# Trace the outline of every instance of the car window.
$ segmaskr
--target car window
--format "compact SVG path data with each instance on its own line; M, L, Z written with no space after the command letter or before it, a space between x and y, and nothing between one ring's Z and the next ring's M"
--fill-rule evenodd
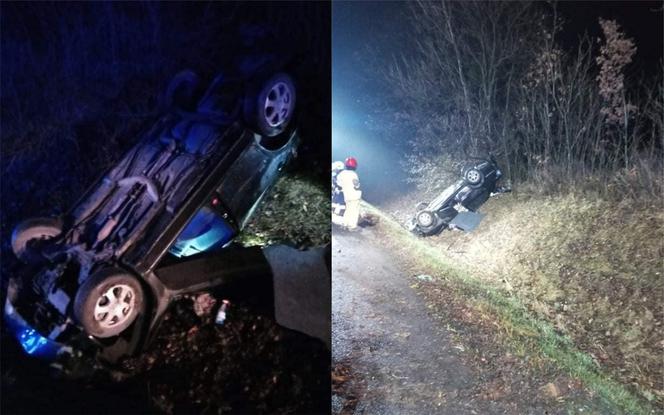
M208 207L204 207L196 213L168 251L176 257L184 257L221 247L230 241L235 234L233 229L228 222L227 222Z

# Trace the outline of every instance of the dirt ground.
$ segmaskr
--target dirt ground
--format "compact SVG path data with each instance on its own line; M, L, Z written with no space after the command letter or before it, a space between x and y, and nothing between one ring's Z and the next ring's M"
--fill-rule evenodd
M302 334L279 327L271 318L256 313L254 309L237 303L229 309L227 322L223 326L215 325L212 316L199 317L194 313L191 300L181 300L172 307L153 344L144 352L117 365L77 379L62 378L45 363L28 357L6 332L2 332L2 413L24 414L53 413L72 414L76 413L141 414L151 413L186 414L268 413L274 414L314 413L329 414L329 352L322 342Z
M353 233L333 228L333 413L340 414L416 414L429 413L452 414L533 414L606 413L588 394L579 383L550 369L534 371L525 359L516 358L480 328L463 319L453 301L440 291L434 280L410 272L405 258L400 258L387 250L381 236L380 225Z

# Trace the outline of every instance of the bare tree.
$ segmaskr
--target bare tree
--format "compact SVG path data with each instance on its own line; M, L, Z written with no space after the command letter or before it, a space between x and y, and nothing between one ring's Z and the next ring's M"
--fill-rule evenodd
M504 114L510 110L517 83L526 68L529 51L538 38L537 30L530 23L540 20L541 14L533 4L525 2L427 2L421 1L412 6L412 20L417 24L416 59L403 59L394 64L386 75L406 103L412 123L419 126L413 144L427 162L432 152L466 156L490 151L502 153L509 173L512 164L511 149L509 143L512 131L512 119Z
M635 88L638 83L625 77L625 67L630 63L636 47L615 22L599 20L605 34L598 50L593 39L583 36L575 50L564 50L557 41L564 25L557 13L555 4L528 2L431 2L419 1L411 7L414 36L414 51L396 60L383 74L403 106L401 114L414 128L408 167L415 181L424 188L433 187L446 172L456 168L454 160L473 154L500 153L501 162L513 182L531 182L543 189L562 190L574 183L581 185L593 183L606 190L613 179L626 184L626 177L651 177L647 167L662 161L661 122L661 78L655 88Z

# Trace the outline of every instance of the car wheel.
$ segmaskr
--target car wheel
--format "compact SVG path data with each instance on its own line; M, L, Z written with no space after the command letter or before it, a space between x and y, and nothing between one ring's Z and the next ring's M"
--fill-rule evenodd
M130 326L139 314L143 311L144 303L143 292L140 282L132 275L123 270L116 268L106 268L92 274L81 286L76 295L74 303L74 316L88 334L101 338L105 338L118 335Z
M173 108L182 109L188 111L192 111L195 109L200 85L200 78L196 73L190 70L185 70L175 75L173 79L170 81L162 99L162 105L165 110Z
M294 83L291 77L284 73L277 73L262 84L259 89L250 88L245 99L245 105L244 112L246 120L253 129L258 133L267 137L274 137L284 132L291 121L294 115L296 100L296 91Z
M482 183L484 178L482 173L480 170L473 168L466 170L464 177L469 184L474 185L478 185Z
M11 238L11 245L13 253L22 261L26 263L32 262L36 255L33 244L37 241L50 239L59 235L62 231L62 221L58 218L33 218L20 222L14 229Z
M426 210L418 213L416 217L417 223L420 227L425 228L431 228L435 223L435 215L433 212L427 211Z

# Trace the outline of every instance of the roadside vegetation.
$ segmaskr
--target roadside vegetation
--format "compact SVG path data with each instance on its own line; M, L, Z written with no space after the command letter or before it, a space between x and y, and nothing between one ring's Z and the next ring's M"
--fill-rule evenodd
M526 351L555 362L625 413L649 413L650 408L664 409L664 309L664 115L664 66L635 68L634 61L640 46L621 26L619 21L598 19L598 38L579 33L575 46L560 40L570 35L564 17L554 3L530 2L419 2L411 6L414 49L384 66L383 77L399 107L398 117L412 129L404 169L409 173L414 191L381 206L387 229L420 266L429 267L465 301L493 316L506 338ZM480 211L488 215L478 229L469 234L449 232L427 239L416 239L398 227L414 214L417 201L429 201L458 177L460 165L473 156L483 156L494 153L505 175L502 183L513 187L513 193L489 201Z
M535 368L550 364L582 382L592 393L596 393L613 413L648 414L661 405L659 364L661 345L656 340L661 330L649 313L659 313L662 298L633 296L634 290L654 290L662 295L661 282L654 274L649 278L613 277L621 288L597 282L603 276L591 267L583 270L574 259L582 256L576 248L571 255L563 237L553 241L545 236L551 224L534 225L524 229L520 236L538 242L531 232L539 233L550 246L549 258L538 258L517 240L507 242L507 238L515 238L514 231L505 232L509 221L534 221L532 217L495 217L509 210L513 202L506 199L501 206L497 200L488 203L492 206L487 222L495 222L489 227L484 222L474 234L465 235L449 232L434 238L416 238L404 229L393 215L367 205L368 210L381 217L379 229L386 236L385 241L401 258L405 258L415 274L422 273L433 276L439 292L446 292L444 313L458 306L472 311L472 318L464 322L469 325L482 325L494 331L498 341L504 342L518 356L527 358ZM576 280L572 285L566 275L546 273L541 266L552 262L575 264ZM589 242L598 244L604 237L600 235ZM648 346L642 339L652 339ZM633 310L641 310L637 317Z
M599 19L595 25L601 35L594 39L579 32L576 44L563 43L560 38L573 36L554 3L530 2L416 2L411 7L413 49L378 68L391 95L398 119L409 126L408 152L404 167L419 190L437 190L465 158L495 154L509 181L516 188L522 187L543 194L556 194L576 189L609 198L661 198L664 142L664 67L661 62L635 68L633 63L639 47L617 21Z
M246 245L260 245L285 244L301 248L320 246L330 243L330 203L329 192L323 185L300 173L282 177L268 193L256 212L253 218L242 233L238 237L237 242Z

